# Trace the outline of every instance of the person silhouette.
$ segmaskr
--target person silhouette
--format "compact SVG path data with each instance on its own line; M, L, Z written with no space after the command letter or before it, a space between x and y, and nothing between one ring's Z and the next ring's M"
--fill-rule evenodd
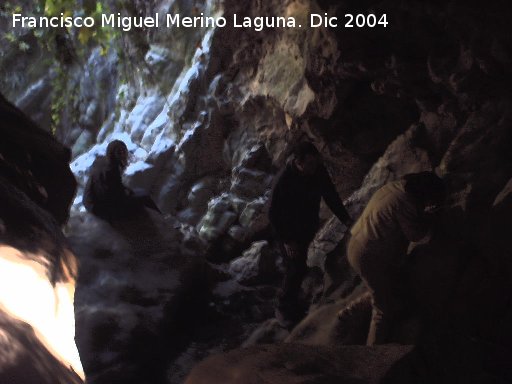
M269 218L280 245L286 270L276 310L276 318L285 326L293 324L302 318L305 312L299 301L302 282L308 270L306 262L308 248L318 229L320 204L322 197L330 209L343 223L349 227L352 221L340 198L330 177L322 162L320 154L314 145L309 142L302 142L297 145L293 152L293 157L278 177L273 190L269 213Z
M347 250L347 259L354 270L358 273L370 292L372 300L372 317L367 340L368 345L388 343L390 331L394 323L404 310L407 299L407 289L403 285L403 268L406 260L409 243L421 240L428 235L433 214L445 199L446 191L443 180L430 171L405 175L403 179L387 184L374 193L363 212L352 228ZM343 313L351 307L341 310L337 317L342 318Z
M106 156L98 157L93 164L89 178L84 191L83 203L87 211L99 217L108 221L125 218L132 216L145 207L161 212L149 195L143 193L135 192L123 184L122 179L122 175L128 164L128 150L125 143L119 140L114 140L107 145Z

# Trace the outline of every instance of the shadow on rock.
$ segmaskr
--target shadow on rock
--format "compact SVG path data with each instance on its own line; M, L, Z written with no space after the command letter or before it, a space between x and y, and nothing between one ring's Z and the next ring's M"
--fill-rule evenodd
M385 375L389 368L411 350L411 346L382 346L370 348L359 346L333 347L319 346L309 346L298 344L281 344L258 346L210 357L195 367L185 382L187 384L237 384L256 383L275 384L286 383L309 384L336 384L340 383L361 384L378 384Z
M167 369L171 361L185 347L189 333L204 304L204 297L206 286L206 266L203 255L195 249L189 249L175 221L148 210L143 214L126 220L109 223L87 214L75 217L70 223L69 240L80 262L79 274L75 298L76 340L89 383L166 383Z

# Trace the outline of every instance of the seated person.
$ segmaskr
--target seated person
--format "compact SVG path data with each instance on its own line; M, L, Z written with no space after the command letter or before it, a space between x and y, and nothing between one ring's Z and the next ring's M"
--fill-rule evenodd
M107 147L107 152L105 157L98 157L93 164L89 179L85 188L83 202L86 209L94 215L107 220L126 218L140 212L145 206L160 212L158 208L149 195L136 193L122 184L122 174L128 164L128 151L125 143L119 140L113 140Z

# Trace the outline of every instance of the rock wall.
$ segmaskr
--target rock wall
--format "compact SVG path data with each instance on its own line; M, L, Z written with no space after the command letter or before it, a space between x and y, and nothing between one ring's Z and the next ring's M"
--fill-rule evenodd
M135 161L127 173L127 182L134 187L144 187L151 192L165 212L192 226L211 247L210 259L218 262L229 261L265 233L267 225L265 210L272 175L284 162L292 144L306 136L321 149L327 167L355 218L378 187L407 173L437 168L450 185L450 200L440 230L442 239L418 251L418 271L428 268L421 263L431 254L446 255L428 267L440 278L437 290L425 291L430 282L418 280L418 293L424 303L435 304L439 315L454 305L455 298L440 303L439 297L457 291L458 271L464 270L486 254L485 249L468 262L465 244L472 244L479 233L484 231L492 201L510 177L510 158L504 145L510 138L509 100L506 91L511 79L508 70L510 46L503 23L476 19L482 5L422 3L398 4L387 2L375 4L313 2L255 3L251 6L229 1L224 4L225 15L255 16L292 14L300 18L311 12L325 10L340 16L348 11L385 10L392 16L392 23L387 31L338 29L268 30L260 33L226 28L206 32L190 66L183 69L167 97L169 105L150 94L141 96L131 105L127 105L113 131L130 142ZM310 262L326 269L326 301L351 292L341 248L334 245L343 237L344 228L332 218L318 236L311 251ZM87 169L84 160L95 154L94 150L76 161L74 169L82 181ZM487 32L477 35L463 26L474 22ZM324 324L337 324L321 318L314 323L320 333ZM228 269L236 278L245 275L233 266ZM289 340L305 340L298 330ZM354 332L344 330L341 335L348 334L355 343ZM108 141L107 129L97 139ZM331 313L319 304L318 314ZM227 297L236 303L237 292ZM332 344L336 331L327 338ZM494 14L500 10L498 6L488 13Z
M0 259L2 263L2 291L0 317L0 362L0 381L12 383L83 383L82 379L64 362L70 355L59 355L63 347L73 346L73 313L66 314L67 327L60 330L58 346L50 343L56 339L47 334L42 334L42 329L51 330L57 323L57 313L62 314L67 303L72 313L72 296L61 295L57 290L63 287L73 287L77 269L77 263L61 230L61 226L67 218L76 186L75 180L69 168L70 152L0 95L0 134L2 138L0 145ZM47 293L54 302L54 307L38 307L39 303L51 306L51 302L37 303L42 298L47 299ZM29 292L35 286L46 292ZM68 299L65 303L58 301Z
M49 274L53 282L60 279L74 261L67 260L66 243L60 227L68 220L70 206L76 190L76 182L69 168L70 151L46 132L42 130L0 94L0 108L2 141L0 145L0 185L1 203L0 220L0 232L2 243L27 252L43 252L50 262Z
M415 249L411 255L411 284L419 306L420 318L429 325L421 351L427 358L421 363L430 367L422 377L425 382L449 382L465 377L484 384L494 376L508 379L510 372L502 362L507 343L507 326L492 327L486 318L504 324L511 314L505 308L511 292L507 279L509 269L499 255L506 255L508 247L488 232L497 215L503 217L506 207L497 208L492 204L511 177L511 158L506 147L511 135L510 98L507 91L511 78L509 68L511 42L506 32L506 22L498 16L507 7L503 4L461 3L455 2L445 5L436 2L399 4L388 2L358 4L348 1L337 4L296 2L284 4L265 3L242 9L231 3L228 10L242 14L287 14L298 9L307 12L320 6L338 15L353 11L386 9L394 21L386 32L363 30L272 31L255 36L248 32L236 40L238 47L223 73L236 72L229 85L240 84L242 99L234 105L236 120L244 125L244 135L264 142L274 165L281 165L285 157L285 148L306 134L321 150L329 170L354 217L358 216L373 192L385 183L410 172L436 169L449 185L448 203L430 242ZM324 295L311 309L308 317L293 330L287 341L320 345L364 343L365 331L360 324L367 324L369 307L344 258L343 245L337 245L346 229L335 219L329 219L310 249L310 264L324 267ZM231 368L227 368L221 373L228 376L233 372L250 371L258 352L253 351ZM362 300L354 319L337 320L335 314L353 300ZM250 340L252 344L259 338L268 343L276 334L273 324L266 321ZM419 343L408 324L401 324L395 338L406 343ZM280 126L260 126L262 116L276 116L276 110L281 112ZM210 370L208 362L192 373L191 382ZM482 350L497 359L495 365L481 356ZM229 354L212 364L230 361ZM456 355L465 350L458 363ZM238 59L249 56L245 64ZM468 30L467 25L480 26Z
M363 289L347 265L342 242L346 230L325 208L322 213L323 225L310 250L309 264L317 267L309 292L313 304L305 321L289 334L266 320L272 317L272 301L279 283L279 259L269 231L266 213L274 174L282 167L293 144L306 137L318 147L338 190L355 218L376 189L410 172L435 169L449 184L449 200L432 239L411 253L413 292L422 304L419 313L432 327L424 364L447 366L455 361L456 352L466 349L467 338L476 340L475 356L486 344L508 349L509 287L508 236L509 188L512 158L506 144L511 142L511 40L508 31L506 2L348 1L313 0L236 2L231 0L194 2L163 0L144 4L133 2L136 12L179 11L186 16L196 13L248 16L292 15L303 22L309 13L328 12L342 19L345 13L387 12L390 25L385 29L312 28L252 30L227 27L215 29L144 31L128 37L135 64L128 82L120 81L115 50L105 57L92 49L86 67L75 69L81 92L75 108L80 113L79 123L58 134L73 148L72 169L78 181L78 192L71 211L75 219L68 228L85 266L77 308L82 317L85 354L92 377L109 382L128 360L138 371L141 355L123 355L130 332L138 328L154 337L166 318L157 326L149 321L151 310L163 314L159 303L175 296L164 281L170 271L158 271L156 288L146 286L147 273L135 277L129 269L135 266L151 271L177 257L176 270L187 269L187 247L164 254L146 244L147 264L140 262L135 245L109 232L112 243L97 241L98 247L84 248L88 238L97 239L103 225L84 215L80 196L94 158L103 153L110 139L124 139L132 156L125 183L150 193L170 222L158 223L155 234L164 229L174 242L189 236L196 256L205 254L212 265L204 278L214 286L208 308L200 307L205 316L215 315L216 330L197 323L174 356L165 356L156 370L171 363L170 382L179 382L194 363L212 351L218 352L240 345L245 340L283 340L313 344L362 343L369 307ZM453 375L461 374L466 364L509 378L505 365L476 361L470 352ZM360 300L360 311L342 327L334 314L353 300ZM102 328L107 322L106 336L95 343L86 337L95 326L95 310ZM500 327L492 327L483 312L491 314ZM104 316L112 302L117 304L111 318ZM436 379L448 381L453 378L436 371ZM241 326L235 326L223 317L233 315ZM402 362L408 370L415 355ZM112 373L106 367L113 361L118 364ZM446 362L431 360L438 353ZM456 338L452 329L463 329ZM124 317L139 320L122 323Z
M74 161L73 168L82 186L94 156L104 151L105 143L115 136L127 140L134 159L127 172L127 181L131 186L144 188L153 194L163 210L194 226L210 240L226 233L240 233L239 226L247 231L245 208L263 198L270 183L269 174L284 163L289 145L306 135L322 149L326 163L343 196L347 196L359 186L370 168L397 136L409 130L390 157L400 157L403 145L410 146L407 157L386 160L366 178L374 180L372 190L388 180L410 171L437 167L452 142L464 127L470 116L493 113L483 111L485 98L498 99L505 85L499 83L492 95L482 92L483 85L506 69L506 62L493 51L486 52L484 40L494 41L500 32L498 23L477 42L470 33L452 26L453 31L443 35L444 47L436 45L448 16L460 12L470 18L472 10L463 10L454 5L441 18L441 7L434 4L401 6L382 3L378 9L386 9L396 20L384 34L376 30L284 29L259 32L226 28L204 32L204 37L191 62L175 72L175 76L164 81L171 92L164 97L141 80L147 89L141 92L130 87L121 87L128 100L120 101L121 111L116 121L107 120L96 138L97 145ZM249 7L228 3L224 4L225 14L253 15L292 14L299 18L321 9L317 3L293 2L285 5L269 3ZM354 7L347 2L337 7L322 4L325 10L341 14ZM432 23L430 36L424 31L409 31L413 19L420 25ZM453 87L456 76L459 82L475 82L469 89ZM270 159L249 160L251 156L263 156ZM213 5L205 4L203 11L213 10ZM80 210L80 197L73 206ZM157 54L149 49L148 58ZM235 203L231 206L225 204L226 199ZM493 65L495 73L486 74Z
M68 238L80 264L75 297L76 341L88 383L94 384L113 383L165 383L168 366L182 351L189 332L204 306L202 298L207 290L206 265L201 247L194 248L192 239L187 239L173 220L165 220L157 213L139 214L131 220L109 224L92 216L84 215L75 217L71 220Z

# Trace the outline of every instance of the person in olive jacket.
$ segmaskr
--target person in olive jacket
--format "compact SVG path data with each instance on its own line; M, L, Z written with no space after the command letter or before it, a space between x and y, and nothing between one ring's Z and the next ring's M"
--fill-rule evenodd
M345 225L350 226L352 221L340 198L315 146L309 142L302 142L295 148L292 159L278 177L273 190L269 214L271 224L281 246L286 270L281 292L276 310L276 316L283 323L289 325L298 321L304 314L304 310L299 303L299 298L302 282L307 272L307 253L309 245L318 230L320 203L322 197L329 208Z
M394 323L405 308L406 297L402 273L407 257L407 252L410 242L416 242L427 236L434 212L444 200L446 192L444 182L431 171L406 175L403 179L386 184L373 195L360 217L353 226L347 250L347 257L350 264L360 276L367 287L372 297L372 317L367 340L368 345L388 343L390 331ZM343 317L343 309L338 316Z

